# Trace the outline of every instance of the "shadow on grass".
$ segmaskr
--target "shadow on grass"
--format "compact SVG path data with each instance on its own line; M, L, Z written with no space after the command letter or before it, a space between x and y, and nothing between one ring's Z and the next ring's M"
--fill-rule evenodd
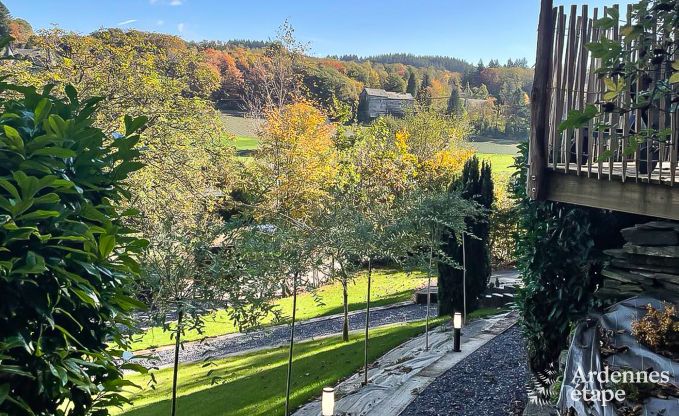
M234 379L229 383L210 386L210 377L204 376L205 389L182 395L178 399L178 416L218 416L222 415L239 416L279 415L283 414L285 383L287 367L285 359L287 352L286 348L278 348L267 354L262 354L258 363L252 365L250 374ZM302 343L295 346L296 356L293 367L293 376L291 404L294 409L319 395L324 386L331 385L357 371L362 366L363 337L357 336L348 342L343 344L338 338L333 338ZM371 336L371 347L369 351L369 360L373 361L386 352L423 331L423 323L401 325L376 329ZM167 399L125 412L129 416L163 416L169 414L171 400ZM232 374L234 369L227 366L219 372L227 371ZM179 378L181 389L188 389L181 384L182 374L180 370ZM201 384L192 381L191 388ZM207 372L209 368L198 370Z

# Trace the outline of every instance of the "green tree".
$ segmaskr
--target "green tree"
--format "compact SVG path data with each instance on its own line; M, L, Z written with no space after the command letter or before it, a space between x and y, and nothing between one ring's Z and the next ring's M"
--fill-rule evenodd
M457 83L453 83L452 88L451 95L448 100L447 109L446 113L453 115L460 115L464 113L464 106L461 97L461 91L459 86Z
M410 93L415 99L417 96L417 92L418 88L416 75L414 70L410 68L409 73L409 75L406 90L407 93Z
M489 239L490 230L489 221L489 212L493 203L493 185L490 165L485 162L480 165L477 157L473 157L466 162L461 176L452 186L453 190L461 193L463 198L477 203L484 211L476 217L467 219L467 232L460 237L455 235L443 236L445 243L444 252L459 264L464 264L466 271L466 277L463 270L448 265L444 263L439 263L439 282L438 286L439 294L439 315L447 315L454 311L471 310L476 307L478 297L487 287L491 275ZM466 289L466 306L463 297L463 281ZM463 244L465 253L474 253L463 257Z
M10 27L11 15L4 3L0 2L0 38L2 38L10 35Z
M141 139L138 133L147 119L125 117L123 134L110 137L92 125L103 100L96 98L81 100L72 86L66 86L64 100L52 95L50 85L39 92L34 87L21 87L4 83L0 84L2 115L0 119L0 280L0 365L0 413L15 415L106 415L110 406L120 405L126 400L119 394L124 385L123 369L144 369L137 365L120 363L122 351L128 350L129 341L120 328L134 326L129 313L143 305L132 297L132 283L140 268L135 258L146 242L137 238L138 232L124 225L137 215L134 210L122 211L121 202L129 196L128 176L143 167L135 146Z
M396 73L390 73L387 77L384 84L384 89L388 91L398 92L401 93L405 92L406 88L406 82L401 76Z
M479 87L475 95L475 98L482 99L486 99L489 97L489 93L486 85L482 83Z
M125 114L146 114L149 119L144 132L143 151L140 157L145 166L132 174L129 180L134 205L148 221L144 225L152 228L141 230L146 235L152 235L170 213L176 221L182 220L184 226L190 226L196 215L207 207L213 211L220 201L218 196L227 193L235 175L233 151L225 137L224 125L209 98L218 85L218 77L196 50L190 48L179 38L163 34L107 29L84 36L52 29L33 36L30 41L37 47L65 60L64 64L35 68L26 61L0 63L0 74L33 86L73 84L84 96L106 96L95 116L94 125L109 135L123 128ZM54 93L61 94L61 88Z
M418 91L417 96L417 100L420 105L426 108L431 106L432 102L431 87L431 82L429 74L425 72L422 78Z

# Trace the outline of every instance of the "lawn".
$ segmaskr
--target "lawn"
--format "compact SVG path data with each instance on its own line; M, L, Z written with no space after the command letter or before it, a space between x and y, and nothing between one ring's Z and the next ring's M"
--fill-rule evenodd
M414 290L426 284L426 277L424 273L416 272L409 274L399 271L387 269L374 271L371 287L371 304L376 307L401 302L411 299ZM317 317L342 313L342 287L340 283L334 283L317 289L315 297L312 293L302 293L297 300L297 319L301 321ZM183 339L187 341L198 340L206 336L217 336L237 332L237 329L230 320L226 311L220 310L207 316L203 334L193 331L187 332ZM165 331L158 327L154 327L145 332L131 347L135 350L140 350L174 344L174 341L170 338L171 332ZM363 273L359 273L349 285L348 296L350 311L364 309L367 286L367 276ZM274 304L286 315L290 314L292 307L292 297L277 299ZM272 316L264 320L263 325L273 324Z
M235 136L231 143L235 146L237 151L249 151L256 150L259 146L259 141L257 138L242 136Z
M509 154L487 153L477 153L477 156L479 159L487 161L491 163L492 169L493 174L510 175L515 172L516 169L512 166L514 163L514 155Z
M177 415L218 416L223 415L238 416L279 415L283 414L288 349L280 347L217 360L209 367L204 367L201 362L180 366ZM363 339L361 331L353 331L349 342L343 343L340 337L332 337L295 344L291 403L293 409L320 395L323 387L332 385L356 372L363 365ZM150 377L138 375L128 377L133 383L145 387L141 390L134 389L129 397L135 402L133 407L127 406L123 411L126 416L152 416L169 414L171 387L171 367L155 371L157 383L154 391L147 386ZM369 361L373 361L388 351L424 331L424 321L401 323L372 329L370 337ZM211 381L213 377L221 377L220 383L213 385ZM437 318L432 321L434 325L442 323L445 318Z

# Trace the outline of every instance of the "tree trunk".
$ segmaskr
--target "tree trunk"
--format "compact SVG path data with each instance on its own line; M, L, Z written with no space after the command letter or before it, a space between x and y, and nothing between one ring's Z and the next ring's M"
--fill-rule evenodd
M293 356L294 338L294 332L296 316L297 285L298 273L296 273L293 278L293 289L292 294L293 298L292 313L292 319L290 335L289 348L288 366L287 373L286 392L285 405L285 416L289 416L289 406L291 385L292 365Z
M179 354L181 333L182 329L183 312L181 309L178 313L176 336L175 345L173 374L172 395L171 412L171 416L175 416L176 414L177 383L178 376Z
M426 312L425 335L425 351L429 351L429 325L430 311L431 295L430 291L431 287L431 281L433 253L433 232L432 235L432 239L430 249L429 263L428 267L427 276L427 305Z
M343 310L344 314L342 334L342 338L344 342L349 342L349 327L348 314L349 310L348 303L348 279L345 273L342 277L343 295Z
M368 353L369 331L370 307L371 276L372 268L371 260L369 257L368 262L368 273L367 286L366 309L365 328L364 351L364 384L367 385L368 383Z

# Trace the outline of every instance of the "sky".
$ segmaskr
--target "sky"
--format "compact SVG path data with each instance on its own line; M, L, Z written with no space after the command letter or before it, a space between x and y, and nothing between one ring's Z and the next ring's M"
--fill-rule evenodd
M366 56L383 53L402 52L420 55L441 55L461 58L473 63L498 58L502 64L509 58L527 58L530 63L534 62L539 4L538 0L252 0L2 0L13 16L27 20L35 30L54 26L84 34L106 27L114 27L168 33L193 41L241 39L266 40L275 37L277 28L287 19L295 29L297 39L310 45L310 54L317 56L352 54ZM586 1L592 8L613 3L603 0ZM568 1L567 4L582 4L582 1ZM555 5L565 3L555 0Z

